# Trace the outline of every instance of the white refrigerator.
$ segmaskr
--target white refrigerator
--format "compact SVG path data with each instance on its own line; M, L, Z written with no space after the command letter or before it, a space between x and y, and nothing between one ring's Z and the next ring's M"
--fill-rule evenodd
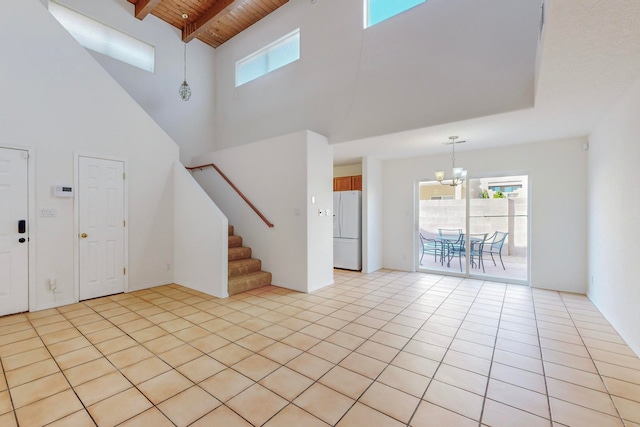
M333 208L334 216L334 267L343 269L354 270L362 270L361 255L361 191L342 191L340 192L334 192L334 204Z

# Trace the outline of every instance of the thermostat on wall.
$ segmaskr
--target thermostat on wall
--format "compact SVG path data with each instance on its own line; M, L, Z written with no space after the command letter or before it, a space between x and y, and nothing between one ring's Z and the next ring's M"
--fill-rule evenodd
M72 187L68 186L54 186L53 190L54 190L54 197L72 198L74 195L74 191Z

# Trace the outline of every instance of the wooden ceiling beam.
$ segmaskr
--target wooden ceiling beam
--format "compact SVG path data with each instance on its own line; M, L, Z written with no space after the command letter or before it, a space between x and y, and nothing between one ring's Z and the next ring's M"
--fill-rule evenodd
M207 31L207 27L213 23L216 16L222 12L234 2L234 0L217 0L211 8L210 8L194 22L187 25L182 32L182 38L183 42L187 43L201 35L203 33ZM155 1L153 0L137 0L140 1Z
M162 0L138 0L135 4L135 17L140 20L143 20Z

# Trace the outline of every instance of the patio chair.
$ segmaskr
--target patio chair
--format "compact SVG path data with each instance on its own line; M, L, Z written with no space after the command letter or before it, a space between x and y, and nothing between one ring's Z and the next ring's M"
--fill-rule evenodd
M463 231L461 228L453 229L438 228L438 233L440 238L453 241L457 241L463 233Z
M503 262L501 253L504 242L509 233L507 233L496 231L489 239L486 243L484 252L490 254L495 267L497 265L494 258L494 254L498 254L502 265L504 270L506 270Z
M475 258L478 258L477 264L478 268L482 266L483 274L485 271L483 259L483 254L485 243L487 239L487 233L481 233L479 234L469 234L470 244L470 258L471 266L475 268L476 264Z
M425 254L432 255L434 256L434 262L437 262L437 258L439 255L441 264L442 264L443 260L442 242L438 239L433 239L427 238L420 232L421 255L419 264L422 264L422 261Z
M462 256L465 256L465 234L461 232L457 241L448 241L448 261L447 266L449 266L450 262L453 258L458 257L459 261L460 270L462 273L462 265L461 260Z

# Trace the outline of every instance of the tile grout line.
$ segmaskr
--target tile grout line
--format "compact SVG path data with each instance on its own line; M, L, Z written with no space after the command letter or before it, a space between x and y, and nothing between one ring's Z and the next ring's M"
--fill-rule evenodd
M478 289L474 297L465 313L464 317L460 321L455 333L445 351L427 385L420 399L420 403L426 400L424 398L427 392L444 361L460 329L473 305L477 299L479 293L484 285L484 282ZM440 305L438 309L442 306L461 285L465 282L466 278L463 278L458 284L449 294L445 300ZM410 425L417 412L420 404L415 409L408 422L407 425ZM469 418L464 415L447 408L442 408L467 418ZM477 420L479 426L481 420ZM431 404L438 406L434 403Z
M59 315L72 325L68 329L61 329L60 332L74 329L86 340L87 335L78 329L83 325L106 320L110 326L90 333L95 333L112 327L120 331L135 343L130 347L127 347L111 353L108 356L90 341L90 346L96 349L101 356L100 359L106 359L116 371L123 375L121 369L116 367L109 358L110 356L138 346L148 350L144 344L131 336L132 333L146 328L157 327L163 330L163 336L170 336L182 343L177 346L187 345L203 354L194 359L205 355L214 360L218 361L210 354L217 350L217 348L207 353L191 344L196 340L181 338L176 333L193 327L203 328L209 334L205 336L216 336L224 339L229 342L218 350L230 344L235 344L250 352L248 357L257 355L274 362L279 366L274 370L255 381L251 378L247 377L252 383L252 386L257 384L263 387L259 382L266 378L274 372L286 366L288 363L305 354L321 359L332 365L328 371L319 376L318 379L311 378L311 384L290 400L268 388L266 389L285 400L286 403L284 407L277 411L270 418L260 423L267 423L290 405L293 405L311 416L317 418L315 415L298 406L292 402L310 388L317 383L348 357L354 354L370 357L374 360L385 365L375 378L365 377L372 382L355 399L347 396L350 399L355 401L349 407L341 416L336 423L338 423L346 416L348 415L356 404L359 403L376 412L397 420L398 419L384 412L385 410L375 408L365 404L360 399L378 380L384 371L391 365L401 352L403 352L419 331L422 331L426 324L441 310L442 306L448 303L452 304L452 319L460 321L452 338L439 361L436 361L437 365L422 394L422 396L418 398L418 403L407 423L408 426L416 415L418 409L423 402L428 402L427 400L423 400L436 375L444 363L444 361L453 343L456 339L480 345L484 341L479 335L477 340L472 335L459 337L461 330L477 334L490 335L479 329L463 327L473 310L487 311L488 313L493 313L491 301L491 292L485 295L483 293L485 290L492 290L486 286L491 284L485 280L477 289L471 301L465 299L471 295L467 292L457 293L464 290L464 279L455 285L449 283L442 283L445 278L441 277L434 283L420 283L420 277L425 277L425 275L413 277L410 273L398 275L388 273L396 273L391 271L372 277L369 281L362 278L364 275L354 276L352 279L342 281L342 278L332 291L322 295L313 294L296 294L291 296L289 293L294 291L285 290L280 293L269 293L269 290L261 293L264 296L260 297L260 293L248 295L227 301L229 304L217 303L212 307L204 309L198 306L199 303L212 302L216 300L212 297L211 300L206 299L203 301L183 303L183 305L171 309L164 308L163 305L171 304L191 298L185 295L190 294L196 298L202 294L197 292L188 292L188 288L179 287L179 285L173 285L173 284L160 287L162 291L142 290L149 292L144 294L146 296L153 292L155 298L146 299L135 295L135 291L131 293L131 298L137 298L139 302L145 302L153 307L156 307L163 311L155 314L170 313L186 321L191 325L173 331L173 327L178 326L179 324L171 325L171 329L164 329L161 325L178 319L167 320L160 323L150 321L136 310L128 308L137 302L126 303L130 299L110 299L105 304L113 303L118 306L113 308L116 309L120 306L128 311L126 313L114 315L108 318L101 314L111 309L98 311L93 308L102 306L103 304L91 306L82 303L101 319L93 322L84 323L78 326L72 321L75 317L67 318L67 315L71 315L76 310L64 311L64 312L55 309L51 315ZM262 320L270 325L257 330L247 328L241 325L247 320L229 320L229 326L214 332L200 326L204 322L196 323L184 318L186 316L174 313L182 308L191 307L199 312L210 314L215 319L225 320L228 315L244 314L248 316ZM496 334L494 339L488 375L487 373L487 384L485 388L480 416L478 424L482 424L487 399L487 394L497 348L496 345L501 330L500 326L509 319L502 319L509 298L509 285L502 284L502 303L500 308ZM247 347L238 343L239 339L228 340L217 333L232 327L245 328L249 334L245 336L258 335L273 340L273 343L255 351L253 346ZM544 358L542 357L542 336L538 327L540 313L537 312L540 310L539 304L545 304L544 294L537 297L529 289L532 306L533 305L533 318L537 329L535 331L542 364L543 379L545 383L545 394L547 399L547 406L549 411L549 421L553 422ZM276 343L284 344L297 350L301 353L283 364L260 354L261 351ZM74 392L74 393L84 409L95 424L95 421L72 386L57 361L51 352L50 345L45 344L43 338L59 332L55 330L52 332L41 334L32 322L46 318L47 316L39 317L33 320L26 316L26 319L42 345L43 344L49 357L55 362L60 373L62 373L66 382ZM285 337L276 340L266 335L262 335L260 331L270 326L279 325L289 319L296 319L308 324L301 327L293 322L292 325L297 329L289 329L290 327L280 326L291 332ZM328 343L349 351L348 353L338 361L333 362L334 358L326 359L324 355L322 356L311 353L312 349L321 344ZM358 350L367 342L396 350L395 356L388 360L383 353L380 359L376 357L369 356L367 353L360 353ZM138 319L128 320L117 324L110 319L115 319L120 316L127 316L127 313L133 313L139 316L139 319L144 319L152 324L132 332L125 332L126 324L137 321ZM348 348L331 342L326 339L339 332L364 340L356 346ZM318 341L304 350L303 349L281 342L288 337L298 333ZM434 305L424 304L426 310L423 313L426 314L428 309L428 315L424 319L420 317L412 317L410 314L403 314L407 310L412 310L411 306L421 305L421 300L425 299L428 295L430 298L426 302L439 300L438 306L434 308ZM572 311L569 310L568 304L561 293L560 298L565 311L568 314L574 328L575 328L585 349L587 350L589 357L592 362L596 361L593 359L591 350L585 344L585 338L576 326ZM400 345L402 343L397 341L395 345L388 345L389 342L381 335L381 342L373 341L370 338L374 335L381 332L407 340L399 349L396 345ZM359 335L355 335L343 329L349 325L367 327L374 331L367 339ZM176 369L188 363L191 361L177 363L175 366L167 362L159 355L178 347L174 347L162 353L150 352L155 357L167 364L172 370L181 373ZM307 332L302 332L306 328L313 325L331 329L331 334L321 339L319 336L324 335L324 331L316 331L308 330L315 335L308 334ZM223 406L238 416L246 420L240 413L238 413L225 404L234 397L225 400L225 402L220 401L220 405L196 420L190 422L196 422L212 413L216 409ZM260 319L260 315L275 312L282 314L286 318L276 321ZM244 357L230 365L219 361L224 367L240 375L247 376L233 367L247 358ZM356 320L366 316L371 317L381 323L376 322L371 323L379 326L373 327L366 323L356 323ZM351 313L356 316L353 320L347 320L333 315L340 311ZM338 329L335 327L341 323L334 323L331 327L321 323L324 319L335 319L345 323ZM295 314L287 314L286 312L278 311L279 308L293 307L302 310ZM226 307L229 311L223 314L212 314L207 311L218 307ZM194 385L203 388L200 385L201 382L218 374L218 372L198 382L186 377L193 384L186 388L186 391ZM279 305L276 309L263 307L261 304L271 301L277 302ZM7 382L7 388L13 409L13 416L17 423L17 415L15 407L13 407L13 399ZM310 307L305 307L307 304L315 303L316 305L326 307L318 311L310 310ZM253 308L264 308L266 311L259 315L249 314ZM162 413L156 404L151 403L152 407L130 417L129 420L153 408L155 408ZM76 336L51 343L53 345L77 339ZM467 306L464 316L461 319L458 316L460 313L457 308ZM389 313L390 318L387 319L386 316L376 316L371 312L380 311L380 315L382 312ZM306 311L313 312L314 316L304 317L297 317ZM383 331L383 328L392 325L398 329L391 329L393 332ZM408 329L403 330L403 328L416 328L410 337L407 337ZM610 399L613 400L613 396L605 383L604 385ZM80 347L60 354L57 357L86 347ZM604 383L602 375L596 364L596 371L600 379ZM168 299L171 301L164 301L160 305L151 301ZM449 337L439 332L424 330L433 334ZM400 392L407 393L396 386L387 386ZM7 381L6 372L0 361L0 368L2 369L5 379ZM324 386L331 390L342 395L342 393L330 386ZM624 422L615 402L613 402L619 417ZM55 325L57 322L47 323L38 327L46 327L48 325ZM554 341L564 342L561 338L547 338ZM411 290L415 287L420 286L420 293ZM477 316L492 318L484 313L477 314ZM138 386L132 384L128 377L125 378L139 392ZM76 413L75 411L60 418L63 419ZM171 397L168 398L162 402L171 399L184 391L184 390ZM439 345L423 342L430 346L440 347ZM448 412L457 413L455 410L445 408ZM577 314L581 313L580 307L576 306ZM419 353L409 353L418 357L422 357ZM420 319L422 325L417 327L413 325L417 324ZM293 371L308 378L306 374L296 371ZM457 367L460 369L467 371L467 367ZM550 312L553 313L554 307L549 307ZM110 398L112 396L100 400L94 404ZM72 367L83 365L91 360ZM349 307L353 307L355 311L348 310ZM148 359L143 359L134 363L135 364ZM403 323L401 317L407 317ZM38 378L27 382L33 382L41 378ZM347 289L348 286L353 286L352 289ZM61 349L66 349L66 346L61 346ZM312 321L309 319L319 316ZM176 424L167 417L172 424ZM521 411L532 414L530 411ZM123 369L133 364L128 364ZM234 396L236 396L244 391L241 391ZM354 283L348 283L354 279ZM554 316L552 313L547 316ZM120 337L110 338L111 339L116 339ZM57 348L53 348L57 353ZM473 284L474 288L478 285ZM559 309L560 305L555 306ZM483 302L486 296L486 302ZM262 298L262 301L256 299ZM517 301L514 301L514 304L517 304ZM439 322L430 322L434 324ZM482 326L483 323L477 323ZM106 342L109 339L100 342ZM548 320L553 323L552 319ZM345 368L352 372L351 369ZM517 295L513 295L514 299ZM475 305L480 304L476 308ZM127 420L118 422L126 422ZM473 324L478 322L473 321ZM144 342L152 341L153 339ZM39 399L36 402L45 398ZM554 329L550 328L552 332ZM514 384L514 386L521 387ZM414 396L410 393L407 394Z
M98 424L91 414L73 386L71 384L68 379L63 370L60 366L54 355L52 354L48 344L45 343L41 335L36 326L33 325L32 319L26 316L29 322L48 353L55 364L64 378L66 383L69 385L70 390L72 390L78 401L93 423L97 426ZM57 314L62 316L65 320L71 324L73 329L74 329L79 333L86 339L85 335L79 330L77 328L65 315L56 308L54 308ZM49 424L54 422L59 421L70 415L76 412L72 412L72 413L64 415L64 416L56 420L52 420ZM61 393L65 391L62 391L38 400L39 401L43 400L54 395ZM30 405L36 402L35 400L28 405ZM43 319L50 316L44 316ZM94 312L96 311L91 308ZM71 329L70 327L66 329ZM59 331L55 331L54 333ZM98 314L100 313L95 313ZM58 322L53 322L56 323ZM43 334L46 335L48 334ZM40 377L43 378L45 377ZM16 416L17 418L17 413Z
M430 313L428 317L424 319L420 328L417 328L416 332L407 341L402 347L403 348L398 349L398 353L388 362L380 362L386 363L386 367L374 378L373 378L371 383L361 392L357 399L353 399L354 403L351 406L338 420L335 424L338 424L346 415L355 404L359 402L361 397L367 392L380 376L385 371L388 366L391 366L391 364L404 348L408 345L412 338L414 336L420 331L422 326L426 323L433 314L434 313ZM425 294L432 289L438 285L438 283L445 277L443 277L433 284L427 289L424 290L420 295L420 297L415 298L413 302L408 305L411 305L421 298ZM364 403L360 402L361 404L366 406L388 417L401 422L392 416L381 411L376 408L372 408ZM365 343L363 343L349 353L349 355L356 353L357 348L358 348ZM388 386L389 387L404 393L409 394L405 392L394 387ZM438 306L438 308L446 301L446 297ZM407 425L409 424L413 415L413 413L409 418ZM414 414L420 404L419 401L418 404L414 410ZM400 313L396 313L392 319L396 318ZM392 322L388 320L385 325ZM345 356L342 360L346 359L349 356ZM379 327L376 331L382 331ZM384 300L386 301L392 297L390 297ZM375 308L373 308L365 313L367 313ZM375 360L379 360L380 359L371 358ZM376 307L381 304L380 302ZM397 293L393 294L397 296ZM368 342L368 338L365 342ZM336 366L340 366L337 363ZM409 285L404 288L411 286ZM346 367L342 369L347 369ZM405 308L403 311L407 309ZM350 324L352 323L354 322L350 322ZM411 282L414 283L416 282ZM397 334L392 334L395 335ZM383 345L385 344L380 344ZM357 353L360 354L362 353Z
M324 376L334 368L339 366L341 367L339 364L340 363L344 360L351 355L355 353L359 354L363 356L370 357L361 353L357 353L356 350L359 348L369 340L367 339L364 340L366 341L360 344L354 349L353 350L340 346L341 347L346 349L350 352L339 361L340 362L335 363L328 361L329 363L333 363L334 367L329 370L319 377L318 379L314 380L311 378L313 381L309 386L302 391L291 401L289 401L289 404L291 404L295 406L308 413L310 413L303 408L301 408L292 401L296 399L296 398L300 396L307 390L317 383L318 383L323 386L328 388L333 391L342 395L354 401L341 417L338 419L334 425L337 425L344 417L359 401L360 397L362 397L371 386L375 383L377 378L381 375L384 370L384 369L373 379L366 377L367 378L372 380L371 384L364 389L356 399L354 399L350 397L345 395L341 392L323 384L320 381ZM379 303L375 306L370 308L365 312L361 314L360 313L358 318L363 316L371 311L388 300L392 298L393 295L397 295L400 291L393 294L389 297L385 298L385 300ZM325 338L318 343L314 344L313 346L306 350L302 351L302 355L306 353L312 355L310 356L319 357L312 354L313 353L308 353L308 349L309 350L322 342L325 342ZM384 415L393 419L396 419L391 416L375 408L370 408ZM435 286L436 286L437 282L433 284L430 287L420 294L421 296L423 295ZM262 424L265 424L271 419L277 415L278 413L286 408L286 405L285 408L283 408L272 416L269 420L265 421L266 422ZM348 325L353 323L355 321L351 321L340 329L334 331L338 332L342 331L343 328ZM355 337L364 339L364 338L351 334L347 332L342 332L346 334L355 336ZM404 288L405 289L411 286L415 281L405 286L403 286ZM350 369L342 367L344 369L348 370L355 373L359 375L363 375L356 372L355 372ZM391 320L387 321L385 321L385 326L390 323L391 323ZM398 313L394 313L394 317L392 319L398 316L400 314ZM382 328L372 328L379 332ZM374 360L382 362L380 363L385 363L385 362L378 360L380 359L372 358ZM414 302L420 298L418 297L414 299L414 300L410 305ZM425 324L428 319L428 318L423 321L423 325ZM410 339L409 339L406 344L401 348L403 348L407 345ZM329 316L331 315L329 313L322 318ZM309 414L311 415L319 419L318 417L313 414ZM363 295L365 295L365 296L373 292L369 292ZM415 331L414 336L420 329L418 328L416 332ZM386 284L385 285L386 287L389 283L393 283L393 281ZM317 320L316 322L310 323L313 324L317 324ZM293 360L301 355L297 355ZM389 366L391 362L385 364ZM370 406L363 404L365 403L360 403L368 407ZM304 376L306 376L305 374L299 373L300 374ZM399 349L398 352L402 351L402 349ZM286 363L285 365L281 365L286 368ZM305 333L298 331L297 331L303 334ZM320 359L325 360L327 359L320 358ZM385 344L382 344L378 343L378 344L383 345ZM335 345L339 346L340 345L334 344ZM394 360L395 358L397 356L394 356ZM365 326L367 325L363 325L361 326ZM337 311L336 309L334 312ZM360 287L359 285L358 288ZM320 320L322 319L317 319ZM369 327L371 326L366 326ZM374 335L373 333L372 336ZM280 342L282 341L277 341ZM298 371L293 371L296 372Z
M494 360L498 338L500 331L500 325L502 321L502 315L504 310L504 306L508 290L509 285L505 283L504 286L502 301L500 308L500 315L498 319L498 323L496 329L496 335L494 340L489 370L487 374L487 383L485 388L480 416L478 423L481 427L485 408L486 402L488 398L487 396L490 383L491 379L491 373L493 368Z
M591 352L589 348L584 341L582 334L579 329L575 324L572 314L568 308L561 292L558 292L560 299L562 302L564 307L568 314L571 321L577 332L584 347L589 355L589 357L592 362L597 373L607 392L609 399L614 407L619 418L623 425L626 425L626 421L623 418L620 412L606 383L603 379L599 369ZM604 413L599 411L597 412ZM605 413L603 414L610 415Z
M5 383L7 386L7 390L6 390L9 397L9 399L11 403L11 411L14 419L16 423L16 425L20 425L18 423L16 410L15 405L13 401L13 397L11 394L9 385L4 368L2 361L2 358L0 358L0 369L2 369L2 373Z

